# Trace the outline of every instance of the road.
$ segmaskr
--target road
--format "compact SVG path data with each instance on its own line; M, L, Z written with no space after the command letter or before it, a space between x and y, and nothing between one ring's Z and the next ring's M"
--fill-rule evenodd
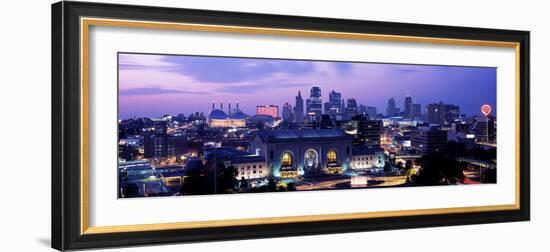
M296 190L309 190L330 189L336 189L338 184L346 183L350 183L351 181L350 177L346 177L344 178L341 177L337 178L324 181L315 182L311 182L298 179L296 181ZM407 176L403 175L401 176L387 176L373 177L369 177L369 182L373 182L377 184L370 187L375 187L396 186L401 185L406 183Z

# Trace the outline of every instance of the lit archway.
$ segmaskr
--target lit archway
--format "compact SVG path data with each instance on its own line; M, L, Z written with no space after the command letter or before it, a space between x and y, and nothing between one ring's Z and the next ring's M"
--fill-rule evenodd
M317 169L319 162L319 156L317 151L313 149L309 149L305 151L304 156L304 170L309 171Z
M291 153L289 152L284 152L281 156L281 166L284 167L292 167L293 165L293 157Z
M336 165L337 163L337 155L338 157L336 150L332 149L327 152L327 164L330 165Z
M280 177L283 178L294 178L298 176L298 172L296 169L294 162L294 157L291 151L284 151L281 155L280 160L281 166L279 172L280 170Z

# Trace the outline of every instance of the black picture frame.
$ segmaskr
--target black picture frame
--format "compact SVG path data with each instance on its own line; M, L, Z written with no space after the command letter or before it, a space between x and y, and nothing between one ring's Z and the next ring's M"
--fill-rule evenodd
M52 182L52 210L52 247L59 250L66 250L151 244L277 237L412 228L520 221L528 221L530 217L530 149L529 39L529 31L522 31L475 28L338 19L201 10L94 3L69 2L65 1L52 4ZM80 106L81 94L80 77L80 17L94 17L167 22L174 22L273 28L407 36L512 42L519 43L520 60L519 75L519 117L519 158L519 209L494 211L439 214L341 220L299 222L276 224L246 225L221 227L130 232L119 232L100 234L82 234L81 211L81 172L79 168L82 160L80 149L81 143L81 113Z

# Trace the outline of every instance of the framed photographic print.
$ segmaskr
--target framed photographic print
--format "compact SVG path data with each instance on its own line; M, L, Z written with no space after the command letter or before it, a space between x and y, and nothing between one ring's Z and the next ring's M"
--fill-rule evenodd
M229 12L64 1L52 5L52 248L63 250L162 243L241 239L516 221L529 221L529 31L519 31Z

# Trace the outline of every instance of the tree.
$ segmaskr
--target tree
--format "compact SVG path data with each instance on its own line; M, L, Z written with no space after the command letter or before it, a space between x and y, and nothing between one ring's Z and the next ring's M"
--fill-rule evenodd
M459 162L455 158L448 155L438 154L429 154L422 157L419 161L422 168L416 178L416 183L419 184L430 185L453 184L457 183L459 181L463 180L463 175L462 170L464 167L463 165L459 165Z
M496 154L493 155L493 154L481 147L477 147L469 152L468 154L475 159L477 159L483 161L488 161L492 159L492 158L496 158Z
M400 168L404 168L404 166L403 162L399 161L395 164Z
M446 147L447 154L453 157L464 157L466 154L466 148L464 143L458 143L455 141L448 141Z
M296 188L294 183L292 182L291 182L287 184L287 191L296 191Z
M482 183L496 183L497 178L497 174L496 169L492 168L488 168L484 170L484 175Z
M459 163L458 161L456 177L460 182L463 182L465 177L464 175L464 171L467 170L468 166L468 163L464 161L460 161Z
M492 160L496 160L497 150L497 148L490 148L488 151L488 158Z
M276 192L277 190L277 184L273 178L269 178L267 187L267 191L270 192Z
M410 170L413 166L413 162L411 160L407 160L405 164L405 169L406 171Z
M235 188L238 181L237 182L236 176L238 175L236 170L234 166L230 166L226 167L225 166L223 162L218 162L216 166L216 173L218 174L215 174L216 178L216 193L231 193L235 192Z
M246 177L241 177L239 188L240 188L240 192L246 192L248 189L248 183L245 178Z
M213 188L209 182L208 176L202 173L203 168L202 162L196 162L192 165L188 165L187 169L188 169L186 176L183 181L183 185L181 188L181 195L194 195L209 194L213 192Z
M134 183L129 183L131 184L128 184L123 187L122 194L124 198L138 197L139 195L139 187L138 185Z

